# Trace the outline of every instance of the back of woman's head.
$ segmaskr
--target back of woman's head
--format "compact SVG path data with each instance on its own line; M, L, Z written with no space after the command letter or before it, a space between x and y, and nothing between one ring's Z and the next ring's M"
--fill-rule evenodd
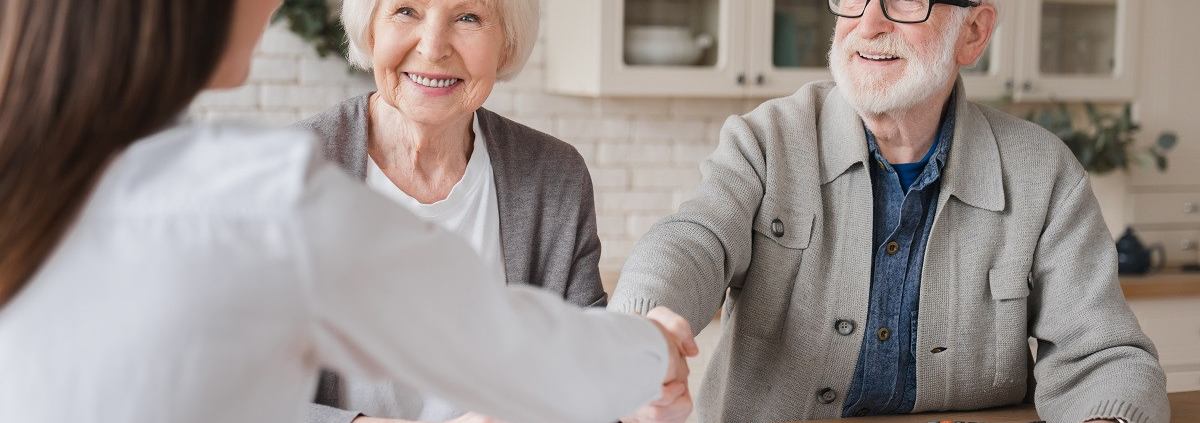
M0 307L9 301L45 261L71 224L109 160L129 144L170 124L206 85L223 53L235 0L0 0Z

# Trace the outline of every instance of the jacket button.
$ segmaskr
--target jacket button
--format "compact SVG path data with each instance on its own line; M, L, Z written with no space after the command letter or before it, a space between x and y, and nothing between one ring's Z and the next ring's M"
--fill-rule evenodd
M869 410L865 408L861 409L854 413L856 417L862 417L866 416L869 412Z
M848 336L853 333L855 329L855 325L854 321L850 320L839 320L834 324L837 333L843 336Z
M830 388L825 388L817 391L817 398L820 403L825 404L829 404L837 399L837 393Z
M896 254L899 249L898 243L894 241L889 241L885 246L885 250L887 254L892 255Z
M890 337L890 331L887 327L883 327L878 330L877 335L878 339L881 341L887 341Z
M772 221L771 226L772 234L776 237L781 237L785 234L785 230L784 223L779 219L777 218Z

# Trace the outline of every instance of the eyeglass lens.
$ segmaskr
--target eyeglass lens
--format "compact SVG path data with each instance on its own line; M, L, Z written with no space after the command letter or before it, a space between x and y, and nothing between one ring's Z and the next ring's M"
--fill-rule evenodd
M931 5L930 0L880 0L883 4L885 15L891 20L899 22L919 22L925 20L928 16ZM871 0L829 0L830 10L837 15L845 17L861 17Z

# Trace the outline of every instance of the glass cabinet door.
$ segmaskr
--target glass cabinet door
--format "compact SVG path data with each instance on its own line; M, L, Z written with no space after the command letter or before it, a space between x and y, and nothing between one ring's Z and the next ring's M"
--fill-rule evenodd
M1140 5L1137 0L1040 0L1027 3L1025 35L1018 81L1013 96L1019 100L1129 100L1135 95L1136 38L1140 15Z
M752 59L748 62L747 77L748 94L753 97L774 97L790 95L806 83L818 80L832 79L828 70L827 56L836 19L828 10L827 0L750 0L752 7L749 34Z
M616 0L616 28L610 28L613 40L618 40L606 54L610 58L604 80L605 92L613 95L714 96L740 96L746 89L738 83L737 76L743 72L745 38L743 34L745 7L740 0Z
M1039 71L1043 75L1084 76L1112 76L1115 69L1117 26L1117 6L1115 1L1104 1L1087 3L1050 0L1041 5L1040 37L1038 41Z

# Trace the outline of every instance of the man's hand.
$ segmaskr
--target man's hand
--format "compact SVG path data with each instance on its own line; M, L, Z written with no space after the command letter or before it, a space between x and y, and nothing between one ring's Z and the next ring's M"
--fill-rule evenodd
M472 412L468 412L460 417L446 421L445 423L504 423L499 420L497 420L488 416ZM421 423L419 422L397 419L378 418L365 416L360 416L352 420L352 423Z
M501 421L491 417L473 412L469 412L459 417L451 420L444 423L504 423Z
M659 328L667 342L670 364L667 373L664 377L664 386L676 381L681 382L686 386L689 370L686 363L686 357L693 357L698 355L699 351L689 324L686 320L666 307L655 307L646 316Z
M691 413L693 406L692 400L688 390L686 380L679 382L674 382L664 385L662 398L640 408L634 414L620 418L622 423L683 423Z

